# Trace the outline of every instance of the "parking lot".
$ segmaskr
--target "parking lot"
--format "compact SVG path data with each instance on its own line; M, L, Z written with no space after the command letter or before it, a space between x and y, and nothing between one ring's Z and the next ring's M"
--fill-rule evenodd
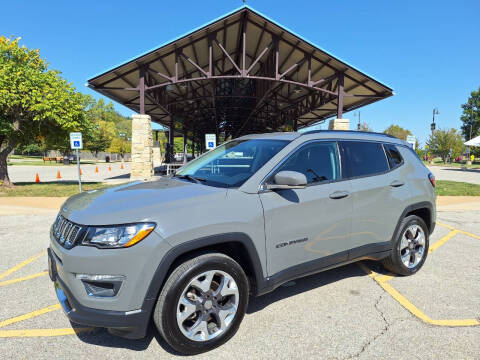
M431 238L430 253L423 269L413 277L396 277L384 272L376 262L366 262L345 266L290 283L265 296L251 299L248 312L236 336L221 348L195 358L231 359L236 358L330 358L335 359L408 358L437 359L442 358L471 359L480 357L480 225L480 211L439 211L436 230ZM52 284L47 275L47 262L45 250L48 245L48 229L57 214L55 210L24 210L11 215L1 214L0 219L1 247L0 284L0 358L106 358L170 358L174 356L152 327L147 338L140 340L127 340L110 335L103 329L92 329L70 324L58 304Z

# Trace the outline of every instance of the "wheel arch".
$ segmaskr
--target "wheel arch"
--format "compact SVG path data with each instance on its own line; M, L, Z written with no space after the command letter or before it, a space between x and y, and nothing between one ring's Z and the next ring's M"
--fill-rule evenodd
M211 252L219 252L231 257L241 265L249 279L252 294L257 295L259 289L264 287L265 281L262 265L256 249L251 238L244 233L235 232L213 235L188 241L171 248L163 258L156 270L152 279L145 298L143 309L151 311L170 273L181 263L201 254Z
M406 217L411 215L415 215L421 218L425 223L427 227L430 235L434 230L435 226L435 222L433 220L433 203L426 201L415 203L406 207L399 218L391 240L393 242L401 224L402 220Z

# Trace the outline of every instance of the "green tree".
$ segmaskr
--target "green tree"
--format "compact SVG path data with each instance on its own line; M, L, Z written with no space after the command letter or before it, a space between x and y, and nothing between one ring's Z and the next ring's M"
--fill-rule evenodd
M469 139L480 135L480 86L479 89L471 92L470 96L467 101L467 103L461 105L463 111L461 117L462 124L461 129L465 140L471 140ZM476 147L473 147L469 150L476 156L480 156L480 148Z
M127 141L127 140L116 137L111 142L110 146L107 150L111 153L116 153L121 155L122 159L124 158L125 153L127 153L131 152L131 142Z
M411 131L407 129L405 129L398 125L394 125L392 124L386 129L385 129L383 133L388 134L400 139L405 140L406 140L408 135L412 135Z
M364 122L360 124L360 129L358 130L368 132L373 132L373 129L366 123Z
M30 144L40 137L47 139L63 137L68 139L68 133L72 131L84 131L90 127L84 116L84 100L83 95L75 91L74 87L60 76L58 71L49 69L47 62L39 56L39 50L32 50L19 45L19 38L15 39L0 36L0 182L2 186L11 186L7 166L7 157L16 146Z
M440 129L433 132L428 140L427 144L431 153L440 156L445 163L451 152L451 158L455 158L459 156L462 152L464 147L464 141L461 134L457 130L453 128L449 130L444 129Z
M86 149L90 150L95 157L97 157L98 153L108 149L112 141L116 135L116 131L114 123L109 121L100 120L93 128L93 129L90 133L85 145Z

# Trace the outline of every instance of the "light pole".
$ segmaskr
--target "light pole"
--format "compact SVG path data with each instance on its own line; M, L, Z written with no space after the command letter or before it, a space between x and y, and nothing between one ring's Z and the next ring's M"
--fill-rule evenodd
M360 131L361 125L361 118L360 111L357 112L359 113L355 112L354 113L354 117L358 115L358 120L357 131Z
M438 108L434 108L433 111L431 127L432 134L433 136L433 133L436 127L435 120L435 115L438 115L439 113Z

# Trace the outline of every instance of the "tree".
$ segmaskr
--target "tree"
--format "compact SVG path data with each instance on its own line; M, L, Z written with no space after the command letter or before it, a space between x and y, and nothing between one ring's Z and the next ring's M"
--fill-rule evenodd
M440 129L433 132L430 137L427 143L430 152L437 155L441 157L444 163L446 162L448 157L451 155L451 158L455 158L459 156L462 152L464 145L463 146L464 141L461 134L457 130L453 128L449 130L444 129Z
M373 129L366 123L361 123L360 125L360 129L359 129L360 131L369 132L373 132Z
M405 140L406 140L408 135L412 135L412 134L409 129L405 129L398 125L394 125L392 124L386 129L385 129L383 133L388 134L400 139Z
M116 137L111 142L110 146L108 150L111 153L116 153L121 155L122 159L124 158L125 153L127 153L131 152L131 142L127 141L127 140Z
M98 153L106 150L110 145L116 134L115 124L113 122L105 121L101 120L95 125L93 129L90 133L85 145L86 149L90 150L95 157L97 157Z
M39 137L50 139L57 137L68 138L68 133L72 131L83 131L90 128L84 116L84 100L83 95L75 91L74 87L60 76L60 72L48 68L48 63L40 57L38 50L32 50L19 45L19 38L15 39L0 36L0 186L11 186L7 166L7 157L16 146L32 143Z
M467 103L461 105L463 112L460 119L464 123L461 127L462 133L466 141L470 139L480 135L480 88L476 91L472 91ZM480 156L480 148L476 147L471 147L470 152L477 156Z

